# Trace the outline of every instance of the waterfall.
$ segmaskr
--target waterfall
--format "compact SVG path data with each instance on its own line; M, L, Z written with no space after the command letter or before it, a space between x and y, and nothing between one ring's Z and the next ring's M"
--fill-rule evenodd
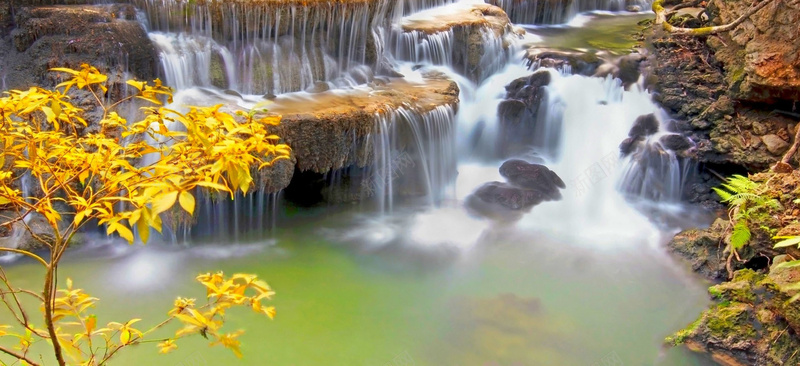
M387 2L347 2L323 1L306 4L275 1L251 2L224 2L220 1L192 2L157 0L135 0L136 5L145 10L150 31L165 33L169 36L154 36L154 40L161 53L165 74L176 77L174 87L214 85L224 89L233 89L242 94L279 94L307 89L318 82L327 82L343 76L359 65L375 65L378 59L378 48L373 25L382 24L386 14ZM195 69L186 71L187 66Z
M414 30L406 32L401 29L396 29L391 40L391 47L393 54L398 60L409 61L417 64L422 63L433 65L440 65L453 66L454 33L452 29L445 31L430 34L420 31Z
M526 133L511 132L497 113L508 96L506 86L518 79L532 74L521 58L523 47L510 27L493 28L480 23L440 28L417 28L446 15L450 20L484 2L444 0L286 2L269 0L261 2L175 2L164 0L135 0L144 8L151 38L158 48L167 83L182 92L175 97L180 103L195 104L211 100L246 109L275 94L297 93L302 98L323 98L319 90L344 88L353 91L365 91L388 79L376 73L395 70L411 83L422 80L419 68L441 72L458 83L461 91L458 114L454 106L414 104L382 108L374 114L374 124L364 143L363 136L353 132L352 156L369 156L365 161L349 161L321 176L329 202L344 202L359 198L374 203L383 216L392 216L399 199L418 202L421 208L451 210L479 185L495 178L497 168L503 160L516 157L545 163L568 183L564 201L543 204L521 220L522 225L545 226L572 236L575 226L587 225L588 232L620 230L632 220L645 220L624 200L633 198L676 203L693 165L660 144L663 133L645 139L635 152L621 159L619 147L638 115L660 112L647 93L634 87L627 92L618 80L583 77L545 69L553 81L543 87L541 105L525 115ZM198 215L193 222L180 227L173 238L207 237L243 240L267 233L273 228L281 194L269 194L261 190L229 200L202 194L198 200ZM593 9L614 10L629 4L618 0L576 0L571 2L499 0L492 2L507 10L512 19L523 22L562 23L578 12ZM330 95L346 95L333 89Z
M197 198L197 209L191 222L182 222L175 225L169 234L174 242L185 243L198 240L227 240L231 242L238 242L252 240L259 240L274 234L277 226L282 191L274 192L267 192L263 189L252 191L247 194L237 193L233 200L226 194L211 193L198 189L195 194Z
M626 91L618 79L569 75L549 69L552 80L547 87L546 123L558 123L559 138L552 140L550 147L558 152L547 158L547 164L562 177L567 186L563 201L544 204L536 207L522 221L522 225L546 229L552 235L571 238L577 241L599 241L613 243L623 235L643 236L652 234L652 225L626 201L626 196L670 203L676 203L689 170L688 165L662 151L659 158L654 158L649 151L655 143L646 143L640 156L634 154L622 160L619 145L626 137L638 116L663 113L651 99L651 95L637 86Z
M650 10L651 0L572 0L568 1L556 0L488 0L487 2L500 7L504 9L514 23L523 24L559 24L566 23L580 13L590 11L623 11L629 6L636 6L641 10Z
M421 113L412 108L401 108L376 116L375 127L370 137L374 152L374 160L364 188L376 201L381 212L392 212L395 195L406 193L424 196L428 206L434 206L444 198L452 195L448 193L456 172L455 139L455 110L450 106L439 106L430 111Z

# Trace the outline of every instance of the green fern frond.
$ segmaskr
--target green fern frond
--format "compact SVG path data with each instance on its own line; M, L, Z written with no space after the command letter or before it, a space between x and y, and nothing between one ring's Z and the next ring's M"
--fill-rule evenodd
M751 233L746 221L744 220L740 220L734 225L730 240L730 245L735 249L740 249L746 245L749 241L751 237Z

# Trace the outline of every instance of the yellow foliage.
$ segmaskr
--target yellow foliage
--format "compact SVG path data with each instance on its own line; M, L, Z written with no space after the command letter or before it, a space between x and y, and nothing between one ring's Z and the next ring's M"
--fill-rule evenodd
M242 332L220 333L226 309L242 306L274 318L276 309L263 305L275 294L269 286L252 275L236 274L226 279L222 273L200 275L196 278L207 290L206 304L197 307L194 299L178 298L166 320L144 331L134 327L141 319L109 323L99 328L96 316L88 313L99 301L67 281L66 289L55 289L58 264L73 235L90 221L105 225L107 234L116 234L133 244L137 232L142 242L147 242L151 228L162 232L161 214L174 209L193 215L196 207L194 193L199 189L228 193L232 199L237 191L247 194L254 184L254 173L271 166L276 160L288 158L292 150L268 129L281 121L279 116L256 117L256 111L226 113L221 106L192 107L185 113L163 106L172 102L172 92L157 79L151 83L131 80L126 84L137 90L134 94L109 106L102 104L108 78L93 67L83 64L80 70L57 68L52 71L68 73L72 77L52 90L34 87L24 91L13 90L0 97L0 208L18 212L18 216L0 224L8 228L19 222L27 228L25 218L34 213L43 216L52 228L56 238L33 237L49 249L49 261L30 251L0 248L32 257L46 268L45 287L43 293L13 288L0 267L0 283L5 285L15 301L0 297L19 324L21 332L0 323L0 337L15 337L19 342L14 349L1 348L2 353L17 357L22 364L35 365L40 358L28 356L30 345L43 339L51 343L58 365L101 365L123 348L145 342L157 342L160 354L175 350L177 339L198 334L210 340L211 345L222 345L241 358L237 337ZM89 132L83 109L73 106L67 93L72 87L90 93L104 113L98 122L100 132ZM42 305L45 323L43 329L35 327L16 298L19 294L35 297ZM131 123L112 110L133 98L154 105L143 109L144 119ZM173 323L180 325L172 339L148 339L154 331ZM19 187L25 175L34 186L32 197L23 197Z

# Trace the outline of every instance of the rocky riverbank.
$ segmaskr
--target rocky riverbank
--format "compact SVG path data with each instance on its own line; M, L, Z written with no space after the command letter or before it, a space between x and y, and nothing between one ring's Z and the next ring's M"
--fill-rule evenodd
M650 52L647 82L657 100L675 120L671 124L677 132L689 137L696 145L687 153L698 162L707 179L694 184L695 198L708 204L719 198L709 190L731 174L762 173L751 176L754 194L770 204L756 207L733 206L730 211L719 209L720 218L708 228L687 230L678 234L669 244L669 250L687 261L695 271L720 284L708 289L715 303L694 323L666 340L671 345L685 344L692 350L710 353L722 365L797 365L800 342L796 321L800 303L792 301L800 274L796 268L784 268L780 263L800 257L796 247L774 249L775 236L792 236L800 234L799 216L800 172L786 168L781 173L768 170L785 155L794 142L800 116L795 103L800 99L800 76L800 54L796 40L800 34L796 25L800 18L800 5L779 1L755 14L732 31L704 37L669 34L656 25L646 31ZM745 1L727 1L710 6L699 19L694 17L701 10L677 12L670 19L675 25L702 24L710 15L711 25L728 24L752 5ZM734 250L731 243L741 241L742 227L734 228L745 213L745 224L749 237L744 245ZM793 168L797 167L798 154L787 157Z

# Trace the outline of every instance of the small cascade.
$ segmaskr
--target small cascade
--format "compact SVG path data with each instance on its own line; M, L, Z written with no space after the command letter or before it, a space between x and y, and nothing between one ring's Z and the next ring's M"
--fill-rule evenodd
M446 197L452 197L452 182L456 172L455 135L455 109L450 106L439 106L429 111L421 113L413 108L401 108L376 116L375 126L370 138L374 153L374 162L366 175L361 188L376 201L381 212L392 212L395 196L409 195L426 197L426 205L434 206Z
M591 11L622 11L628 9L639 11L650 9L651 1L647 0L570 0L566 1L558 0L490 0L486 2L499 6L505 10L512 22L519 24L560 24L567 23L579 13Z
M453 66L454 33L452 29L447 30L430 34L420 31L415 30L409 31L403 31L398 29L394 32L390 43L393 54L398 60L408 61L417 64L421 63L435 65Z
M348 72L360 65L375 65L379 57L380 41L376 40L373 25L381 23L386 16L388 3L384 1L359 1L353 2L323 1L307 3L264 0L252 2L223 1L192 2L152 0L135 0L136 4L146 12L150 31L173 35L153 37L161 52L166 74L176 76L176 81L185 83L173 87L213 85L225 89L232 89L243 94L277 94L304 90L319 82L326 82L347 76ZM180 72L189 74L180 75L174 66L180 66Z
M636 86L626 91L620 80L612 78L596 78L565 74L551 69L546 69L552 81L546 86L547 92L544 121L558 131L558 137L541 147L557 152L544 158L545 164L558 174L566 184L563 201L539 205L520 221L521 225L538 229L545 229L548 234L580 241L607 242L611 245L619 241L622 234L640 237L653 232L652 225L625 200L632 196L669 203L676 202L691 167L667 152L658 153L653 150L664 134L651 137L652 143L642 145L646 147L627 158L621 158L620 143L628 136L634 121L641 116L662 113L649 94Z
M233 199L224 194L211 194L204 191L198 190L195 195L198 199L195 215L191 222L183 222L173 225L176 229L170 233L173 242L182 243L193 241L211 241L224 240L228 242L238 242L261 239L275 233L282 192L266 192L263 188L243 194L239 191Z
M218 45L213 39L200 36L193 36L181 33L167 33L153 32L149 34L150 38L160 51L159 56L167 84L178 90L184 90L193 86L201 86L208 87L212 86L225 87L231 86L231 89L235 89L235 85L228 85L228 80L235 80L234 58L227 49Z
M392 24L387 46L395 60L410 62L417 64L446 66L475 81L479 82L501 70L512 59L519 35L513 32L511 25L499 9L481 2L463 1L425 10L406 16Z
M663 122L667 116L656 113L637 117L629 132L629 137L623 141L620 147L622 154L625 158L620 182L619 189L630 197L641 198L656 202L680 202L683 198L683 188L696 171L697 165L695 161L686 157L685 151L694 147L693 143L687 138L679 134L665 132L668 126Z
M392 10L393 14L393 19L396 20L401 17L405 16L425 10L450 4L462 1L464 0L397 0L394 9Z

